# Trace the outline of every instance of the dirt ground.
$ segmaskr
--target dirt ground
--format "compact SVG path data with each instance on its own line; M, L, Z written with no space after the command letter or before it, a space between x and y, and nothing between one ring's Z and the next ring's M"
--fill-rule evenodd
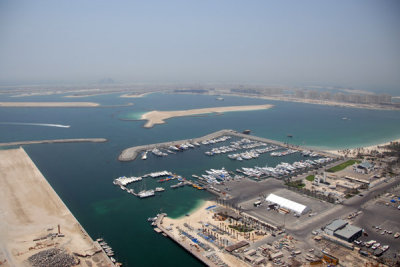
M0 150L0 262L5 266L30 266L27 259L31 256L41 251L52 248L61 248L70 254L79 254L83 256L74 256L81 261L79 266L113 266L110 260L101 249L98 244L93 241L62 201L23 149ZM60 235L57 233L60 226Z

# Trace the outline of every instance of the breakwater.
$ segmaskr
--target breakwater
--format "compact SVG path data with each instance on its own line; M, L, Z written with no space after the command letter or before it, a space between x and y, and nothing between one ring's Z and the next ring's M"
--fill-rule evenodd
M35 144L54 143L71 143L90 142L99 143L108 141L104 138L80 138L78 139L60 139L46 140L26 141L18 141L14 142L0 143L0 147L3 146L13 146L26 145Z

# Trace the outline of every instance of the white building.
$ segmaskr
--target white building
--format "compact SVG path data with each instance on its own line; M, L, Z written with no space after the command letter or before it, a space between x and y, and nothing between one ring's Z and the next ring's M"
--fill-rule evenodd
M289 210L298 214L303 214L305 213L310 209L306 206L301 204L282 197L272 194L270 194L266 199L268 202L279 205L280 207L285 208Z

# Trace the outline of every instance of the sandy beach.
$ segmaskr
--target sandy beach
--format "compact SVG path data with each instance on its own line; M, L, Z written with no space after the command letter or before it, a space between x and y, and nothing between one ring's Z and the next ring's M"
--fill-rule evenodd
M113 266L107 256L85 231L44 177L23 149L19 148L10 150L0 150L0 261L6 266L28 266L27 259L31 256L49 249L62 248L69 255L78 254L83 256L74 256L81 261L77 266Z
M391 141L374 145L361 147L347 149L333 150L324 150L327 152L335 154L341 156L346 156L344 155L351 156L355 156L359 153L357 152L368 153L369 153L373 151L376 151L380 153L382 152L389 151L383 146L386 146L393 142L400 142L400 139L396 139L396 140Z
M95 107L100 106L100 104L92 102L0 102L0 107Z
M145 113L141 117L142 120L147 120L144 126L146 128L150 128L157 124L163 124L166 120L170 118L186 116L197 115L212 113L219 113L237 111L251 111L255 110L268 109L274 106L272 105L251 105L249 106L239 106L217 107L207 108L186 110L168 111L157 111L157 110Z

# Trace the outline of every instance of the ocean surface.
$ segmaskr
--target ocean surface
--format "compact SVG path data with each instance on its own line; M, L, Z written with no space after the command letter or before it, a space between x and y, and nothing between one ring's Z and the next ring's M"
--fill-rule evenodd
M188 178L193 174L202 175L206 169L224 167L232 171L243 166L274 166L282 161L292 162L302 157L297 153L281 158L274 158L264 153L259 159L241 162L229 160L225 155L210 157L203 152L211 148L205 146L159 159L151 154L146 161L140 159L130 162L120 162L116 159L122 150L131 146L197 137L222 129L233 129L239 131L251 129L251 134L294 144L330 149L355 147L374 144L400 138L400 112L345 108L237 97L224 97L224 101L217 101L214 96L165 94L157 93L140 98L120 98L118 94L101 95L82 98L65 98L61 95L35 96L16 98L0 94L0 101L70 101L97 102L106 107L72 108L0 108L0 142L49 139L102 137L109 140L105 143L48 144L23 146L40 170L92 238L103 237L116 250L116 258L126 266L202 266L199 262L170 240L154 232L146 219L162 211L173 217L178 217L190 212L204 200L214 198L210 193L186 187L173 190L168 187L177 181L160 184L154 178L145 178L145 182L132 185L136 189L163 186L167 190L155 197L141 200L121 190L112 184L113 179L122 176L136 176L155 171L168 170ZM202 116L184 117L169 119L166 124L158 125L150 129L143 128L144 121L137 121L143 113L153 110L172 110L252 104L274 104L273 108L267 110L226 113L222 115L209 114ZM226 145L228 141L213 146ZM134 106L122 106L132 102Z

